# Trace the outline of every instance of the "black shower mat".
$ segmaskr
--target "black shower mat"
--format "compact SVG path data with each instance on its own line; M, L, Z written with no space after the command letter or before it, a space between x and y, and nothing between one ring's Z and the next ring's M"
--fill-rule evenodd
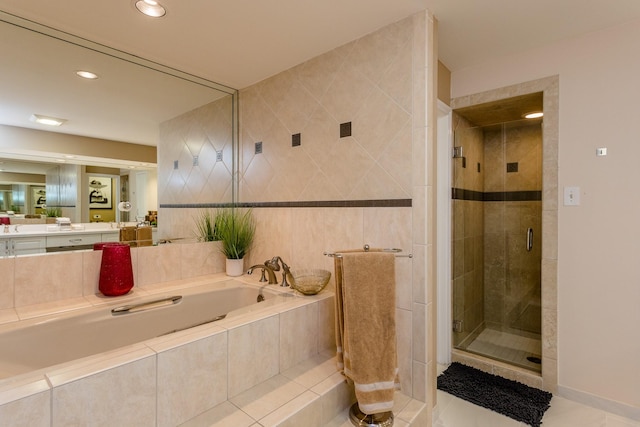
M552 394L548 392L533 388L521 383L483 372L477 369L458 363L454 362L437 378L437 388L467 401L494 411L534 427L540 427L541 421L545 412L550 406Z

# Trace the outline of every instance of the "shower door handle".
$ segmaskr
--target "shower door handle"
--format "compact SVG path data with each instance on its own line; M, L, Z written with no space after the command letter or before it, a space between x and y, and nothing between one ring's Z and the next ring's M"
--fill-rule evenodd
M526 251L531 251L533 246L533 230L532 228L528 228L527 231Z

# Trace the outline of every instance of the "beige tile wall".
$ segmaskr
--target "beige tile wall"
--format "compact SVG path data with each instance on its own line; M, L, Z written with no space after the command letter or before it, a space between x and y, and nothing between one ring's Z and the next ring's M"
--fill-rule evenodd
M258 223L258 235L245 267L279 254L294 268L320 266L333 271L332 261L321 254L325 251L371 246L400 247L414 258L399 258L397 302L400 369L404 392L424 401L435 394L434 325L434 224L432 196L435 183L434 151L435 81L437 70L434 18L425 12L393 24L240 91L239 98L240 155L239 164L239 201L243 203L412 199L412 208L260 208L254 210ZM163 152L171 140L163 138L158 148L161 158L159 164L159 192L166 190L159 203L194 203L204 199L190 195L191 189L179 196L191 178L172 172L173 161L178 155L176 150L187 151L181 142ZM192 236L195 207L175 209L160 207L160 237ZM352 137L339 138L340 123L352 122ZM301 146L291 147L292 134L301 133ZM262 154L255 154L256 142L262 142ZM215 185L211 178L206 185Z
M432 237L426 224L432 168L425 166L433 148L425 144L427 120L431 111L426 105L427 77L433 70L428 69L428 43L433 42L433 25L429 17L418 15L399 22L297 66L240 92L241 168L240 202L404 199L413 198L413 208L263 208L255 210L259 226L255 244L250 255L250 263L258 263L279 254L294 268L319 267L333 271L333 260L323 256L323 252L364 246L403 248L405 253L416 251L413 259L397 258L397 325L399 366L403 392L427 400L428 363L432 360L426 325L433 312L431 293L426 290L425 282L431 273L427 263L432 251L427 249ZM354 135L346 138L339 138L340 123L351 121ZM291 134L301 133L301 146L291 148ZM262 142L263 154L254 154L255 142Z
M7 321L17 320L16 315L42 314L70 304L87 305L85 298L100 294L98 289L101 255L101 251L74 251L0 259L0 271L3 275L3 279L0 283L0 312L4 312ZM132 248L131 253L134 278L134 293L141 287L152 288L173 280L181 280L224 271L224 258L220 252L218 242L199 243L168 244L148 247Z
M233 97L229 95L165 122L160 127L158 149L158 204L228 203L232 201L233 129ZM217 151L222 151L222 161L216 161ZM197 165L194 165L194 156L198 156ZM174 162L178 162L178 167L174 168ZM161 218L159 224L165 219Z

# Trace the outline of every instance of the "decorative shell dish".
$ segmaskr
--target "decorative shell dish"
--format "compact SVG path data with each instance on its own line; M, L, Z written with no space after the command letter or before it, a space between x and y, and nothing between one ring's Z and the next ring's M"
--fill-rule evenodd
M291 273L293 281L290 284L291 288L300 292L306 295L315 295L324 289L328 283L331 276L329 271L321 269L303 269L299 270L292 270Z

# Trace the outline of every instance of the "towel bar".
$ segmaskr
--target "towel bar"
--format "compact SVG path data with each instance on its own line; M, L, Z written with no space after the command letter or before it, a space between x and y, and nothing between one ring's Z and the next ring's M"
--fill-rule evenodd
M412 254L400 254L401 251L402 253L402 249L396 248L382 248L381 251L384 252L389 252L398 253L394 256L399 257L403 257L412 258ZM336 257L340 258L342 254L333 252L326 252L326 251L322 253L326 256L332 257ZM367 244L365 244L363 248L364 253L365 252L369 252L371 247Z

